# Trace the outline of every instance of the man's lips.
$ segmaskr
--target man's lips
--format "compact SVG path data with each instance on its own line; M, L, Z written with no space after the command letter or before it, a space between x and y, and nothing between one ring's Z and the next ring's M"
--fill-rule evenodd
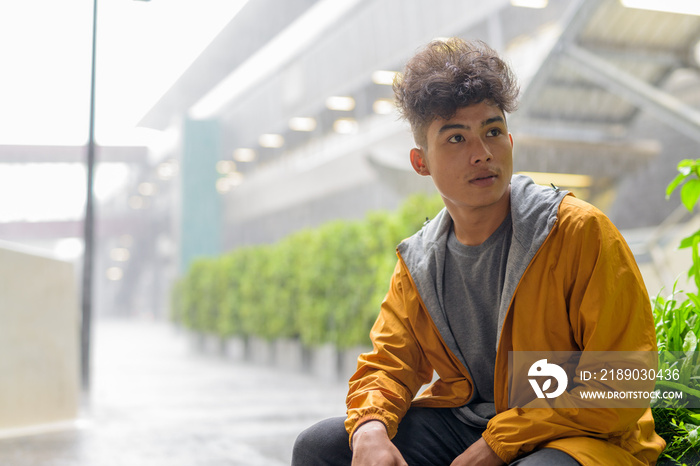
M472 184L479 186L489 186L496 182L497 175L489 172L490 173L482 173L472 178L469 182Z
M491 178L496 178L497 176L496 174L491 172L486 172L488 173L480 173L473 177L470 181L479 181Z

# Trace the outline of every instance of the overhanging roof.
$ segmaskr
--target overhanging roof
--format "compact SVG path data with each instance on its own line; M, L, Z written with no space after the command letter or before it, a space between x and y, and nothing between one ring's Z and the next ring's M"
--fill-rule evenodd
M584 0L573 3L563 24L562 34L528 87L516 118L525 126L542 125L554 121L554 128L578 128L597 129L600 138L614 138L622 134L642 109L649 111L688 136L700 142L700 112L662 90L669 77L679 68L698 67L693 58L694 48L700 38L700 16L657 12L626 7L618 0Z
M239 66L271 40L290 23L291 23L319 0L255 0L247 3L241 10L157 103L144 117L139 123L140 126L163 130L169 126L174 116L183 114L199 99L228 75L231 71Z

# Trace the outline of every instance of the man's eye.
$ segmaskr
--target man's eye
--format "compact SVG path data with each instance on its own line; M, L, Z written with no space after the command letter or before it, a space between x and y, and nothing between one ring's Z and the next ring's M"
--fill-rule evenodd
M454 135L448 139L448 142L453 143L455 143L462 142L464 139L462 135Z
M503 133L501 131L499 128L493 128L489 130L487 134L490 136L497 136Z

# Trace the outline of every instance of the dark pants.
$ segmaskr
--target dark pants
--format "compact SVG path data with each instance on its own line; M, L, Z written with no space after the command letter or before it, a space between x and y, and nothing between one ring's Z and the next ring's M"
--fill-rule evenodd
M481 437L482 430L464 424L448 409L411 408L401 422L396 436L392 440L409 465L426 466L447 466L473 443ZM353 454L349 448L348 435L344 427L345 418L339 417L321 421L300 434L295 443L293 453L292 466L350 466ZM514 461L511 465L528 466L576 466L580 464L565 453L554 449L542 449Z

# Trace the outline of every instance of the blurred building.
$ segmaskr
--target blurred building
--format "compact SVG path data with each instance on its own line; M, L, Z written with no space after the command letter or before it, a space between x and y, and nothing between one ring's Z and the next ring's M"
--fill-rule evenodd
M653 263L649 249L669 240L655 229L674 212L679 200L665 201L665 185L673 178L677 161L693 157L700 140L700 83L698 69L700 13L655 11L633 7L634 0L430 0L250 0L174 85L145 116L140 125L162 131L159 146L129 149L139 155L130 172L129 193L99 208L101 254L96 269L101 309L115 314L142 307L161 317L166 313L169 285L197 256L214 255L243 245L271 242L301 228L337 218L361 218L369 210L395 208L409 193L434 191L430 180L414 175L407 159L413 143L409 130L394 112L390 82L411 54L432 39L453 36L485 40L512 62L523 87L521 108L508 119L515 142L515 170L529 173L537 182L565 187L604 210L625 233L641 261ZM101 148L103 158L112 149Z

